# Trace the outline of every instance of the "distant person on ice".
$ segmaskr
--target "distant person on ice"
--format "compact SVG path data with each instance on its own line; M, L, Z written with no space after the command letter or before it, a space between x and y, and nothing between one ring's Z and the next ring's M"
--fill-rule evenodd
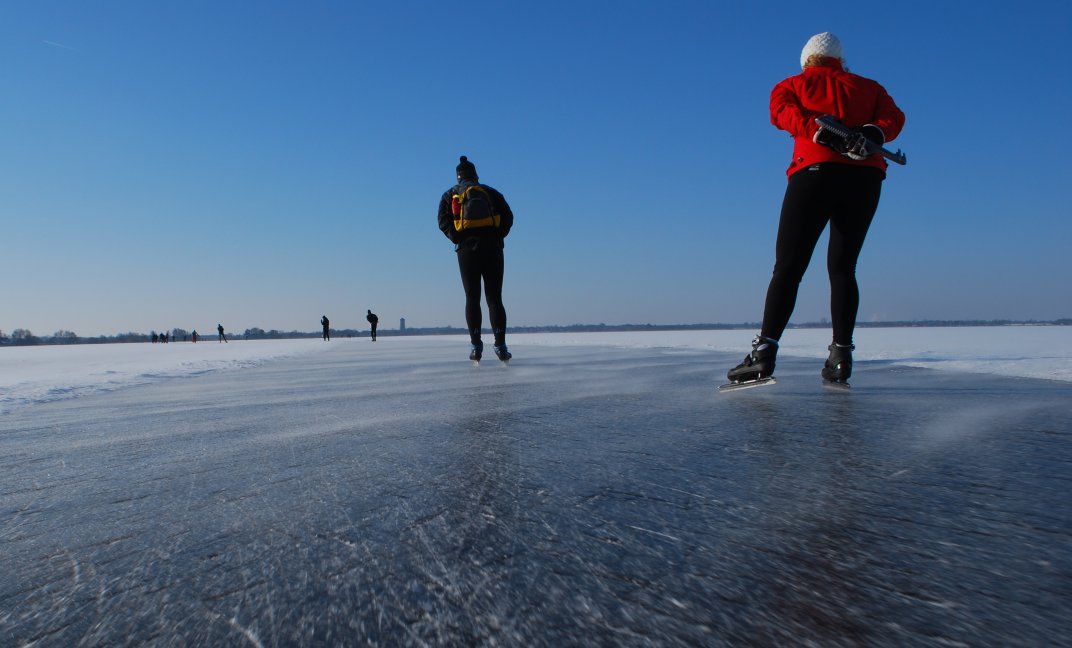
M793 135L794 147L778 228L773 275L767 290L761 330L744 361L727 373L730 382L749 382L773 375L779 342L793 311L800 283L822 231L830 223L827 263L831 292L830 302L833 337L822 373L824 380L843 383L851 376L853 339L860 296L855 274L858 257L878 204L887 165L881 154L867 154L871 147L863 138L880 145L899 136L906 118L880 83L846 71L841 42L828 31L809 38L801 54L801 73L779 82L771 93L770 114L773 125ZM816 118L830 115L852 131L853 138L840 137L816 123Z
M196 330L193 330L191 334L191 339L192 343L196 343L198 340L198 334Z
M482 316L480 303L482 282L494 338L494 348L497 357L504 362L512 358L505 341L507 318L502 299L502 290L504 271L504 240L513 225L513 214L503 195L492 187L480 184L474 164L462 155L456 169L458 183L446 191L441 197L438 210L438 224L441 231L455 245L465 296L465 318L471 341L470 360L481 360L483 348L481 337Z
M224 327L222 327L222 324L218 324L217 328L218 332L219 342L224 343L228 342L224 332Z
M329 320L326 316L322 316L321 321L323 332L323 338L326 342L330 340L330 334L329 327L330 325Z
M371 337L372 341L376 341L377 335L378 316L373 313L368 308L366 319L370 323L371 329Z

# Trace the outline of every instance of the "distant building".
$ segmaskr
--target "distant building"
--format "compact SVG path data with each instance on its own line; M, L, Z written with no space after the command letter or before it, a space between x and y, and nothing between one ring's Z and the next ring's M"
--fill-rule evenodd
M404 332L406 329L406 322L405 318L400 318L400 325L399 327L401 332Z

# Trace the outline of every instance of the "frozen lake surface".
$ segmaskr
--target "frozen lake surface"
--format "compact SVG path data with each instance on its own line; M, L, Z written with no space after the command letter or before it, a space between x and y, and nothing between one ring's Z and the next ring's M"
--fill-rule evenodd
M29 404L48 402L180 377L257 366L268 361L331 350L319 339L240 341L220 345L215 340L198 343L81 345L30 347L7 347L0 350L0 413ZM857 330L857 362L891 360L903 365L966 372L1072 381L1072 326L1009 326L1003 327L911 328L868 328ZM678 350L695 352L724 351L744 357L754 332L737 330L706 331L686 331L528 334L511 336L511 344L546 346L607 346L619 348ZM789 330L783 338L780 357L825 358L831 334L826 329ZM457 346L456 336L424 338L420 344ZM421 348L397 339L400 356ZM716 381L726 371L714 371ZM354 342L345 338L335 343Z
M192 359L193 345L110 345L150 352L191 350L170 373L130 368L102 389L40 371L33 380L60 390L51 397L29 389L32 360L0 359L6 406L0 424L0 645L604 645L1059 645L1072 635L1071 382L982 372L998 351L932 352L922 344L900 357L914 364L937 363L938 372L865 352L865 328L857 336L860 358L851 393L824 391L818 379L827 333L812 343L804 331L789 331L776 386L727 394L714 392L726 369L742 357L752 334L738 331L726 342L633 337L514 336L512 365L465 362L466 343L455 337L296 341L286 351ZM196 353L234 354L261 343L211 344ZM1037 362L1037 357L1015 359L1013 342L1005 364ZM1068 372L1067 355L1049 369ZM1069 328L1053 327L1059 343Z

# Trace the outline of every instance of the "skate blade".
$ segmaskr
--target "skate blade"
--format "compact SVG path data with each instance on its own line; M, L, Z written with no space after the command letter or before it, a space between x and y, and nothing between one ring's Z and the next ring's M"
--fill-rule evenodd
M847 382L843 381L838 381L823 379L823 386L834 391L848 391L851 389L851 385Z
M775 384L776 382L775 378L773 376L754 380L723 384L718 387L718 392L728 392Z

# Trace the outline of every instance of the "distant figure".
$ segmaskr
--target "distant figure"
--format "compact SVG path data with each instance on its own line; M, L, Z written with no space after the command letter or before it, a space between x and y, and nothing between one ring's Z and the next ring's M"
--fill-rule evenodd
M191 337L192 343L196 343L198 340L198 334L196 330L192 330Z
M504 240L513 225L513 214L503 195L492 187L480 184L475 165L462 155L456 169L457 183L442 195L438 210L438 227L455 246L465 295L465 318L471 341L470 360L479 361L482 355L483 345L481 338L481 282L487 303L497 357L505 363L511 356L505 342L507 319L502 299L502 290L504 270Z
M165 332L160 334L160 342L163 343L168 343L169 339L168 338L168 334L169 333Z
M153 332L151 332L151 343L155 344L158 343L158 337L157 333Z
M218 332L219 340L220 343L224 343L228 342L224 332L224 327L222 327L222 324L218 324L217 328Z
M856 268L864 240L877 208L887 165L874 146L899 136L906 118L881 84L846 71L840 39L827 31L809 38L800 56L802 72L775 85L770 98L771 123L793 135L794 149L779 219L773 274L766 293L761 330L752 343L752 351L727 376L732 383L764 381L773 374L780 339L794 309L800 283L823 230L830 225L827 265L831 294L832 343L821 376L827 382L844 383L851 376L853 340L859 301ZM816 120L822 117L834 118L851 136L839 135Z
M378 316L371 312L370 308L367 312L366 320L370 323L371 329L371 337L372 341L376 341L377 335Z
M321 322L323 330L323 339L326 341L330 341L329 320L326 315L321 317Z

